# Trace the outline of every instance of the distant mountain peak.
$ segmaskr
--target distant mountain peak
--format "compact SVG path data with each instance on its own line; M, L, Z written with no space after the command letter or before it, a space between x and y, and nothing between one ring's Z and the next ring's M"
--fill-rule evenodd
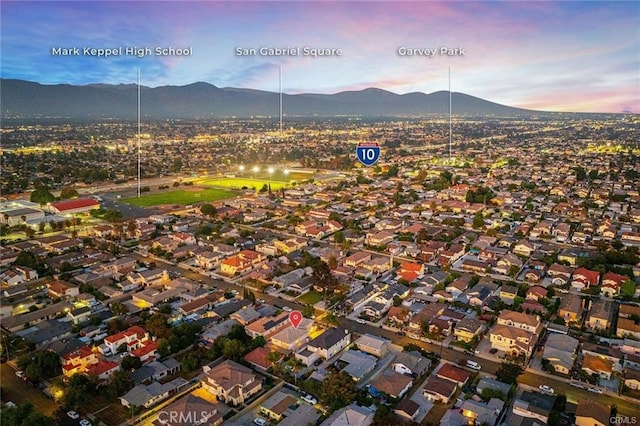
M136 84L93 84L82 86L63 84L49 85L15 79L0 79L0 102L2 115L7 118L62 117L78 119L90 119L109 118L129 119L136 117L137 93ZM146 119L185 118L210 118L266 116L276 117L279 113L279 98L278 93L245 88L221 88L206 82L195 82L187 85L175 86L145 87L141 100L142 116ZM378 117L405 116L423 116L435 114L447 114L449 110L448 91L437 91L430 94L415 92L401 95L375 87L369 87L361 90L347 91L326 95L309 93L286 95L283 105L284 113L289 116L325 117L350 115ZM464 94L453 92L452 97L453 113L459 115L501 115L508 116L533 114L533 111L509 107Z

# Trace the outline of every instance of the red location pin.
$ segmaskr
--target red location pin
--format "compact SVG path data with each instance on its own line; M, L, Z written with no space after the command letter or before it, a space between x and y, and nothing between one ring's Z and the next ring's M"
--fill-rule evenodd
M303 318L303 316L300 311L295 310L297 311L292 311L289 315L289 320L293 326L293 327L298 328Z

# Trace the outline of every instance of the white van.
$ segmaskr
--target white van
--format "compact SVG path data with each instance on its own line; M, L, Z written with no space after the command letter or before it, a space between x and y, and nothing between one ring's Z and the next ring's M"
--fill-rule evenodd
M476 370L480 370L481 368L481 367L477 362L470 360L469 359L466 363L466 367Z

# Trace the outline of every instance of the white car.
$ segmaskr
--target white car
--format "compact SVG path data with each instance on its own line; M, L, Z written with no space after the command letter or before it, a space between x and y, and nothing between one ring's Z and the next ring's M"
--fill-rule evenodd
M366 324L366 321L363 319L360 318L356 320L357 323L362 324Z
M551 387L543 384L539 386L539 390L543 393L551 395L553 395L555 394L555 390Z
M587 391L598 394L602 394L603 393L602 390L596 387L591 387L587 389L589 390Z
M584 386L579 382L570 382L570 385L577 388L582 389L584 389Z
M24 372L20 370L15 372L15 375L20 378L24 378Z
M311 395L309 394L307 394L302 397L302 400L312 405L314 405L318 403L317 399Z
M264 304L265 303L265 299L258 299L255 301L261 304Z
M285 306L284 305L283 310L287 312L292 312L292 308L288 307L289 306Z
M66 415L72 419L77 419L81 416L75 411L69 411L65 414L68 414Z
M258 418L260 417L256 418L253 421L254 424L260 426L265 426L267 425L267 421L262 418Z
M81 419L79 423L80 425L81 426L92 426L91 422L89 420L85 419Z

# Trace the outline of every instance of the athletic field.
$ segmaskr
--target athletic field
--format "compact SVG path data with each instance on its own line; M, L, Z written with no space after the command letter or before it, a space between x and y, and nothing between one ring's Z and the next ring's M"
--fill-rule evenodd
M167 192L143 195L139 198L135 197L128 198L121 200L127 203L141 207L147 207L170 204L189 205L202 202L211 202L222 199L230 198L237 195L235 192L224 189L209 188L205 189L199 188L195 188L187 190L183 189L174 190Z
M288 182L264 179L257 178L257 179L250 178L210 177L204 177L202 178L198 178L194 180L194 185L209 187L217 187L237 189L242 189L244 186L247 189L254 189L258 191L266 184L271 186L272 191L276 191L283 187L288 187Z

